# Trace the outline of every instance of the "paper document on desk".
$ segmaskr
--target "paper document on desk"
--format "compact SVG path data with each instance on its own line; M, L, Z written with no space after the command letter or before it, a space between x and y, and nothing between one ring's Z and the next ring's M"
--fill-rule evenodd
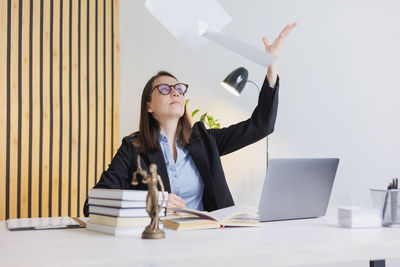
M81 228L85 227L85 223L77 218L73 218L66 216L61 217L37 218L8 219L7 222L8 228L10 231L25 230L35 230L56 229L77 228Z

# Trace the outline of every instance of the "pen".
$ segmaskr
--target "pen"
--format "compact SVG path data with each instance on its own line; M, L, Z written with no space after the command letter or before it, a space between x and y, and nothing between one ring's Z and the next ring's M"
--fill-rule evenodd
M398 220L397 216L397 212L398 194L398 178L394 178L393 181L392 189L394 189L391 193L391 224L395 224L399 223L396 221Z
M382 220L384 220L384 218L386 210L387 203L388 197L388 192L386 192L386 193L383 209L382 216ZM390 190L392 186L392 184L391 182L387 188L387 190Z

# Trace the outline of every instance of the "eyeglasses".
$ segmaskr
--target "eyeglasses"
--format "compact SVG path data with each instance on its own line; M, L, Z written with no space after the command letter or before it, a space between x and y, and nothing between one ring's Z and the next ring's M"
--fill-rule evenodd
M172 89L172 87L174 87L176 91L180 94L184 95L186 92L189 85L184 83L178 83L174 85L162 84L160 84L154 87L150 94L152 94L155 89L158 89L159 93L163 95L168 95L171 93Z

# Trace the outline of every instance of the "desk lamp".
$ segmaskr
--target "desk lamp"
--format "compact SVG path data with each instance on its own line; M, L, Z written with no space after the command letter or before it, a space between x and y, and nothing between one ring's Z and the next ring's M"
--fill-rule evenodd
M250 80L248 80L248 73L247 69L243 67L239 67L230 73L221 83L222 86L231 93L237 96L240 96L247 82L253 84L257 87L258 91L259 92L260 92L260 88L258 84Z

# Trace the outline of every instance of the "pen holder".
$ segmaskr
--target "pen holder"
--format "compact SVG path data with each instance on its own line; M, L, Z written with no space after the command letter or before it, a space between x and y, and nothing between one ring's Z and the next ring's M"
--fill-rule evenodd
M371 195L371 200L373 208L376 208L380 210L382 215L383 223L384 226L400 226L400 200L399 195L400 189L378 190L380 189L370 189Z

